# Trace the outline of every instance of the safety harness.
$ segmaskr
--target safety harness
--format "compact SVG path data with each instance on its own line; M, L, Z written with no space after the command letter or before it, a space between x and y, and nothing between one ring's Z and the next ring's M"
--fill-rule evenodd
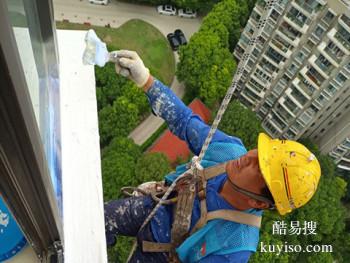
M206 191L207 181L226 172L226 166L227 162L220 164L203 169L204 168L196 169L195 174L191 174L188 170L176 184L175 189L177 196L171 202L163 203L164 204L174 203L174 219L171 230L171 243L161 243L146 241L142 241L142 248L144 252L169 252L169 262L174 263L180 262L176 253L176 248L181 245L182 242L195 232L204 226L209 220L218 219L222 219L248 225L254 226L260 229L261 217L243 212L225 209L208 212L206 204ZM196 194L200 201L200 209L201 213L199 219L191 231L189 232L193 207ZM154 197L157 195L152 191L145 191Z

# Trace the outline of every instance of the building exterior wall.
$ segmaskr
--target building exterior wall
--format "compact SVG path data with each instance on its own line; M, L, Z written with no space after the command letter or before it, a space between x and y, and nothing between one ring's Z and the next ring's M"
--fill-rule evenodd
M350 114L350 9L346 1L334 0L327 1L317 0L304 1L300 0L281 0L276 2L273 10L267 21L258 43L250 56L237 89L235 95L243 104L254 110L262 121L262 126L271 136L292 139L298 139L302 137L309 137L318 143L323 152L329 152L334 151L323 145L326 141L319 139L327 135L331 137L333 127L345 130L350 121L343 117ZM264 0L259 0L255 7L235 49L234 54L237 59L241 59L248 46L249 39L257 28L266 3ZM350 137L350 131L338 141L344 141L346 137Z

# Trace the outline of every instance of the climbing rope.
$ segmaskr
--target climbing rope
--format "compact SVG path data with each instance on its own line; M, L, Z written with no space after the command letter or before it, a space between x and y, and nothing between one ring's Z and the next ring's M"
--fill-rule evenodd
M252 52L258 42L267 20L270 15L273 8L277 0L271 0L266 2L263 13L258 23L257 30L255 30L241 59L238 65L236 73L232 81L231 85L226 94L215 118L198 157L196 155L192 160L191 167L186 171L175 179L175 180L169 187L161 199L157 204L150 214L146 219L140 228L139 232L146 226L153 217L161 205L164 200L166 200L175 187L177 182L187 174L192 174L193 176L197 176L197 170L201 168L200 163L204 156L215 133L223 115L225 112L242 75L245 67Z

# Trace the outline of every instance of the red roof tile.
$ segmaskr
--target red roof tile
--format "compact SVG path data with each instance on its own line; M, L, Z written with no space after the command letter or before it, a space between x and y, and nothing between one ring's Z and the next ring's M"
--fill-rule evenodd
M160 152L165 154L169 158L170 162L174 163L177 159L177 158L186 159L190 156L190 151L185 142L179 139L174 135L167 129L159 138L154 144L148 151L151 152ZM196 98L191 102L189 106L193 111L194 113L198 115L204 120L207 124L211 117L211 113L209 109L204 105L202 101Z

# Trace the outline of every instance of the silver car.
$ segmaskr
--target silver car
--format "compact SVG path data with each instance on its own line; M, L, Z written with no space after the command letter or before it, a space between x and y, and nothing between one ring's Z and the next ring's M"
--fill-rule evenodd
M191 18L195 18L197 14L196 11L193 10L189 8L184 8L186 9L179 9L178 12L178 16L182 17Z
M161 5L157 7L157 12L161 14L168 15L176 15L176 8L171 5Z

